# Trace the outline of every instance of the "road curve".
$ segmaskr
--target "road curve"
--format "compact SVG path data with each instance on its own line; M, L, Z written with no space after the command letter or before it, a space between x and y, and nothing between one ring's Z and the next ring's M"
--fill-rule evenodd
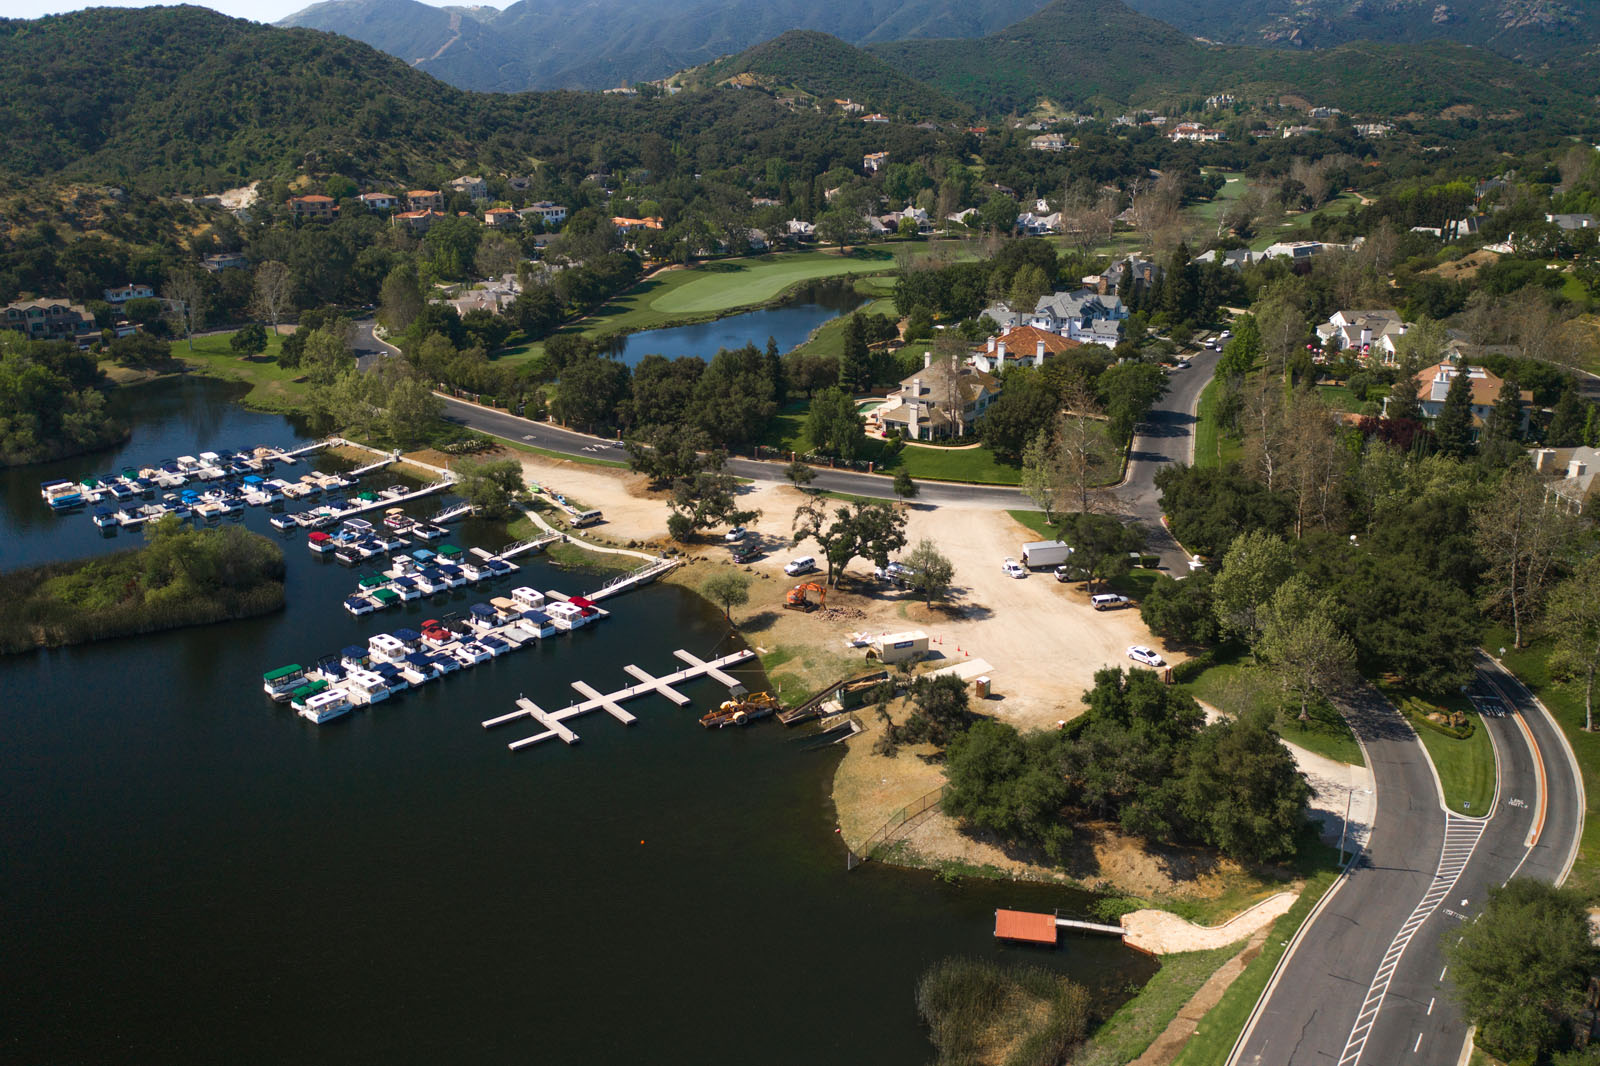
M1193 364L1189 369L1169 373L1167 394L1155 405L1137 429L1130 448L1128 467L1124 481L1113 492L1127 516L1140 524L1146 532L1148 549L1159 555L1164 568L1177 577L1188 573L1188 557L1161 522L1160 493L1153 482L1157 473L1172 463L1193 464L1196 414L1201 392L1213 377L1220 353L1202 350L1186 356Z
M1282 1063L1382 1064L1404 1062L1427 1066L1454 1066L1460 1057L1468 1028L1454 1001L1442 950L1483 907L1489 889L1519 875L1560 882L1569 870L1582 828L1582 785L1558 728L1514 678L1483 656L1471 693L1487 711L1480 719L1496 748L1498 789L1487 817L1468 818L1443 812L1427 754L1409 727L1388 704L1351 710L1351 723L1367 749L1378 784L1378 809L1371 844L1280 969L1232 1061L1249 1066ZM1376 746L1368 733L1375 722L1389 735Z

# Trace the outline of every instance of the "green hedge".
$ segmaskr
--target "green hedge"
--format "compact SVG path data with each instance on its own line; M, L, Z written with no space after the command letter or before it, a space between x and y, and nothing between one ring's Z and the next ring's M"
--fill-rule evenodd
M1414 697L1405 697L1400 704L1401 710L1412 723L1449 737L1462 740L1470 738L1475 730L1475 724L1469 719L1465 727L1457 728L1434 721L1427 716L1431 713L1443 713L1445 709Z
M1180 684L1190 682L1217 662L1216 649L1206 649L1206 651L1173 667L1171 672L1172 682Z

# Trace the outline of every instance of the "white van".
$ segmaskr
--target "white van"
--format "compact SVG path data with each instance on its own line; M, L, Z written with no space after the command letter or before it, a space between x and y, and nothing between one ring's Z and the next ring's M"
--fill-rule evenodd
M599 523L603 520L603 512L597 508L574 513L571 523L574 527L583 527Z
M1127 605L1131 602L1129 598L1123 595L1112 593L1101 593L1091 597L1090 602L1097 611L1102 611Z

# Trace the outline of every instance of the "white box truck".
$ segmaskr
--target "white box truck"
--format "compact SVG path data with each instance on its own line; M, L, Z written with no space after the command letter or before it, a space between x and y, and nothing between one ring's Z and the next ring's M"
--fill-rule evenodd
M1021 560L1023 565L1030 569L1041 569L1054 567L1066 563L1072 553L1073 549L1061 540L1028 543L1023 545Z

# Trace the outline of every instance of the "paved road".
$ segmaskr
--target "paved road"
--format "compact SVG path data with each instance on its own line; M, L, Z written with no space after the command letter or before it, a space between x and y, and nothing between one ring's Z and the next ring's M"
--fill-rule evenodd
M1213 376L1221 354L1203 350L1186 356L1193 363L1190 369L1171 372L1167 395L1153 408L1136 433L1131 447L1127 477L1115 493L1123 509L1145 529L1149 549L1159 554L1164 568L1177 577L1188 573L1188 557L1161 522L1160 495L1153 481L1157 472L1173 463L1193 463L1195 413L1201 392Z
M1499 790L1487 819L1446 815L1438 804L1434 778L1420 744L1396 712L1369 699L1349 710L1352 726L1364 742L1377 779L1378 811L1369 848L1307 932L1281 971L1235 1061L1250 1066L1276 1063L1383 1064L1405 1062L1428 1066L1455 1066L1465 1041L1467 1027L1452 999L1442 948L1483 905L1489 889L1517 874L1555 881L1565 876L1581 832L1582 790L1558 730L1514 679L1484 658L1473 691L1489 710L1482 719L1499 755Z

